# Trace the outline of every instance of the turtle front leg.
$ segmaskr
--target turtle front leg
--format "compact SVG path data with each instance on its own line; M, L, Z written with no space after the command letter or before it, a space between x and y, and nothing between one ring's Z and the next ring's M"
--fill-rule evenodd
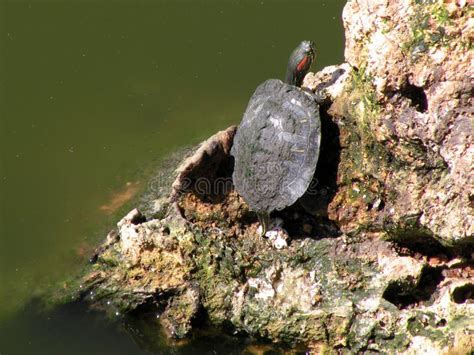
M310 89L305 87L301 89L310 96L317 104L321 106L322 105L325 103L327 103L327 99L325 95L319 90L317 90L314 92Z
M322 92L318 90L313 93L313 97L316 103L321 106L322 105L327 101L326 97L321 93Z
M270 220L270 216L269 213L257 213L257 214L261 228L262 228L260 235L260 237L265 237Z

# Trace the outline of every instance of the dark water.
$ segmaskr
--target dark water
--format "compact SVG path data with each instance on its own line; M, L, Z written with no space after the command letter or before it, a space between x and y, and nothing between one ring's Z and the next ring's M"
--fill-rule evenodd
M217 130L239 122L248 99L259 82L271 77L283 77L289 53L303 38L315 41L319 52L313 70L343 61L342 0L284 1L111 1L101 0L79 1L0 1L0 354L103 354L140 353L144 351L132 338L113 325L104 323L101 318L76 307L65 308L53 314L38 313L31 298L56 284L79 268L117 215L129 208L126 204L150 178L141 172L180 146L196 143ZM164 347L162 351L186 353L226 352L216 341L201 340L179 350Z

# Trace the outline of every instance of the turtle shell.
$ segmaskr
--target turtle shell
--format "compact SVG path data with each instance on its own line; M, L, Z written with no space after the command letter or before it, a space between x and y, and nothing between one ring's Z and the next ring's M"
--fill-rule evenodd
M310 95L298 87L286 84L276 79L270 79L261 84L256 90L250 100L240 125L235 136L231 152L235 160L233 180L236 189L249 205L251 209L257 212L270 212L274 210L280 210L295 203L306 191L314 174L318 159L320 147L321 128L319 112L319 106Z

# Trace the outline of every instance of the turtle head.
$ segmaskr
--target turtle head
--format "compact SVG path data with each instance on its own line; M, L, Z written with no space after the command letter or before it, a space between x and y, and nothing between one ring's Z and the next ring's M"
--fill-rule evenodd
M294 85L299 87L302 83L305 76L309 70L315 56L315 46L313 42L309 41L302 41L291 54L289 59L285 82L291 85Z

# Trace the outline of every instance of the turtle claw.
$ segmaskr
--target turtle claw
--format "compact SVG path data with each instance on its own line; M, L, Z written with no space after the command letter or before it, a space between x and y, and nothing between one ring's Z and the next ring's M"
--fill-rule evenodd
M268 227L270 218L268 213L259 213L257 214L261 228L260 237L265 237Z

